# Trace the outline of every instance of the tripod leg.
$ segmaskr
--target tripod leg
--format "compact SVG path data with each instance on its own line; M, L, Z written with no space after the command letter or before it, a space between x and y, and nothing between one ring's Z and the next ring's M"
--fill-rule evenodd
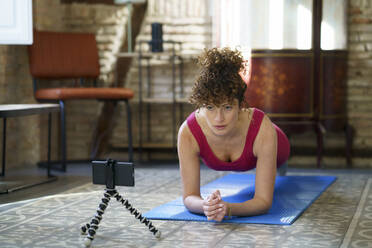
M116 194L111 196L115 197L118 202L121 202L122 205L126 207L126 208L131 214L135 216L135 218L140 220L140 222L145 224L157 239L161 237L161 232L154 226L153 225L151 221L144 217L142 215L138 210L131 205L127 199L123 199L123 198L117 191Z
M89 247L94 238L96 231L104 213L104 212L107 207L110 200L110 196L111 198L113 196L111 195L117 191L113 192L111 191L106 189L106 191L97 210L96 214L92 219L89 225L89 223L88 223L81 227L81 233L84 234L88 232L84 242L85 246Z

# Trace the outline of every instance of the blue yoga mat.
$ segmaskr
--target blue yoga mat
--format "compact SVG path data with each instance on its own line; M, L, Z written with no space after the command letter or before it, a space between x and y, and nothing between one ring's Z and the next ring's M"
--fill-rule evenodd
M235 216L231 219L222 221L226 223L246 223L267 224L290 225L336 180L336 177L330 176L285 176L276 178L274 195L272 207L268 213L262 215L246 217L239 217ZM201 193L203 197L208 196L217 189L220 190L223 200L231 203L243 202L254 197L254 190L255 174L235 174L229 174L206 185L201 188ZM208 221L204 215L195 214L188 211L183 204L182 197L155 208L143 215L149 219L189 221Z

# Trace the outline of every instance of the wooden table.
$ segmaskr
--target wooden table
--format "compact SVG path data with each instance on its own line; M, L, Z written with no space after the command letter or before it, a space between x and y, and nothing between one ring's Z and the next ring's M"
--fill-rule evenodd
M0 193L8 193L17 190L53 181L57 179L57 177L50 174L50 158L51 136L51 114L54 112L59 112L60 108L58 104L4 104L0 106L0 118L3 118L3 127L2 166L2 170L0 174ZM49 114L48 123L48 152L47 177L37 181L38 182L25 183L21 181L16 180L10 181L5 178L6 152L6 124L7 118L12 117L18 117L32 115L38 115L41 114Z

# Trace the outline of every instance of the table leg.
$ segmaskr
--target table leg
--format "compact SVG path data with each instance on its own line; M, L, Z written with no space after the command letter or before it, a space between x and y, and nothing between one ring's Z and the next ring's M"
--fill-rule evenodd
M48 140L47 157L47 177L48 177L52 176L50 174L50 168L51 152L51 128L52 122L51 124L52 117L50 112L48 115Z
M5 171L6 155L6 118L3 118L3 136L2 153L2 171L0 175L1 176L5 176Z

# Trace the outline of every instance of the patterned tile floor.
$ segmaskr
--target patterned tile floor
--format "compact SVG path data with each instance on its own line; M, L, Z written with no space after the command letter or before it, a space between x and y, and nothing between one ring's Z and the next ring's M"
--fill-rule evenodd
M295 223L289 226L245 224L222 224L198 222L168 221L153 221L154 225L162 231L162 238L158 240L122 206L114 200L110 202L91 247L302 247L372 247L372 170L335 170L289 169L288 175L334 175L338 178L300 217ZM80 225L87 223L94 214L103 193L103 187L91 184L89 177L91 173L88 166L80 168L71 168L67 174L59 174L59 181L30 189L0 196L0 229L0 247L83 247L83 237L79 232ZM135 173L136 187L118 187L118 191L134 205L140 212L146 212L154 207L181 196L181 188L179 172L176 164L138 165ZM201 173L202 185L226 174L203 168ZM53 187L63 188L65 192L48 192L49 196L34 198L32 192L37 195ZM61 187L62 183L71 184Z

